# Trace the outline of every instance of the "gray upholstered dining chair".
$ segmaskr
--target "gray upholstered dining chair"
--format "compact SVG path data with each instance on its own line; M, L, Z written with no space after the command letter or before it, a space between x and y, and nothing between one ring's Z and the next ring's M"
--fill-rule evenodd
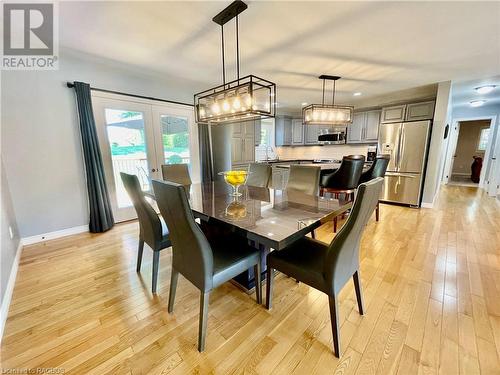
M289 177L286 189L293 189L311 195L318 195L319 191L320 167L313 166L295 165L290 165Z
M250 163L248 170L249 174L247 178L246 185L250 186L261 187L268 187L270 183L272 173L272 169L270 165L265 163Z
M340 345L337 295L352 276L354 282L359 312L363 315L363 304L359 270L359 252L360 240L366 225L377 204L382 187L383 178L377 178L359 186L351 213L345 224L329 245L323 243L307 237L303 238L281 251L274 251L268 254L267 261L266 307L270 309L272 305L272 288L274 273L274 269L284 273L291 277L327 294L329 298L330 315L332 328L334 353L338 358L340 354Z
M159 261L160 251L171 246L168 229L150 204L146 200L138 179L136 175L127 174L122 172L120 174L125 188L131 199L138 218L140 227L139 238L137 264L136 271L140 272L142 262L144 243L146 243L153 251L152 291L152 293L156 293L159 268Z
M384 177L390 160L390 154L380 154L382 155L377 155L370 168L361 174L359 184L366 182L378 177ZM375 211L376 217L376 221L379 221L380 211L380 202L378 202Z
M173 249L173 256L168 307L168 313L173 312L176 289L179 273L200 290L200 308L198 346L200 352L204 351L208 314L208 303L210 291L250 268L254 267L256 286L256 299L260 305L262 297L261 280L260 251L249 246L246 238L234 236L219 238L211 238L210 242L195 221L193 214L190 208L186 192L182 185L166 181L153 180L153 186L158 206L169 228Z
M188 186L192 184L192 182L189 173L188 164L167 164L165 165L161 165L161 168L163 180L168 181L174 182L180 184L184 186Z

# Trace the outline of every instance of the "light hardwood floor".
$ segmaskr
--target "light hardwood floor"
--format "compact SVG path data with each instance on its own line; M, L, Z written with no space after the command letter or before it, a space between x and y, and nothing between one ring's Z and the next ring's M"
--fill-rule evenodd
M333 356L327 296L280 274L276 281L274 307L270 312L256 304L253 295L246 295L228 282L211 294L206 352L201 354L196 351L199 303L198 291L184 279L180 278L174 315L167 314L171 250L162 252L158 297L151 296L151 251L145 251L142 274L135 273L137 223L122 224L103 235L82 234L27 247L23 253L1 350L3 368L62 368L68 373L184 374L188 373L337 374L500 374L500 204L477 189L458 187L442 188L437 208L418 210L395 206L381 205L381 222L370 221L362 241L361 270L366 316L358 315L353 287L350 282L340 294L340 311L342 356L340 360ZM328 241L333 237L330 225L318 230L319 238Z

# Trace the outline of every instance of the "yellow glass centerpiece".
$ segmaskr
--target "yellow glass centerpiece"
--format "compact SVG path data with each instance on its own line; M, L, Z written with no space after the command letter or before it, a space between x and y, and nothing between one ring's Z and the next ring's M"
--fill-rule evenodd
M246 182L248 176L248 172L246 171L242 171L236 170L234 171L230 171L220 172L219 175L223 175L224 177L225 182L229 185L233 187L233 191L231 195L234 196L241 196L242 194L238 192L238 190L239 186L244 185Z

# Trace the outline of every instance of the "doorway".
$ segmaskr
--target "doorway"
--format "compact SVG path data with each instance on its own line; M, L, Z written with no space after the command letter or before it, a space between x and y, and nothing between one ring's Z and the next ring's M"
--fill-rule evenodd
M452 129L450 141L450 149L451 153L449 162L447 178L447 184L454 185L473 187L482 187L485 176L485 170L488 153L491 142L491 119L485 119L483 120L467 120L457 121Z
M162 179L161 164L188 164L192 182L199 182L199 168L198 135L194 119L194 111L192 107L183 105L166 103L145 99L126 97L114 94L95 92L92 96L92 101L103 162L104 169L114 217L116 222L127 221L137 217L131 201L122 183L120 172L137 175L143 191L152 190L151 179Z

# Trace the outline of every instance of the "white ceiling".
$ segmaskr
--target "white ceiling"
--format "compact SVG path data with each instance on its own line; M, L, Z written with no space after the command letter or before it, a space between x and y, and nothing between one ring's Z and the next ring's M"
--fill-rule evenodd
M317 102L321 100L321 83L316 77L320 74L333 74L345 77L337 84L338 102L355 104L370 97L447 80L468 80L500 75L500 2L296 2L248 2L248 8L240 17L241 75L252 73L277 83L279 108L284 109L299 109L302 102ZM168 75L196 82L200 91L221 83L220 27L210 20L230 2L60 2L60 43L63 47L130 65L149 74ZM234 26L232 22L224 29L227 37L226 56L228 78L234 77ZM179 93L178 100L192 97L191 89ZM353 92L363 92L362 97L352 97Z
M452 89L452 103L453 107L469 106L471 101L478 100L486 100L485 105L500 105L500 75L493 77L473 80L454 82ZM491 92L487 94L478 94L475 88L485 85L496 85L497 87Z

